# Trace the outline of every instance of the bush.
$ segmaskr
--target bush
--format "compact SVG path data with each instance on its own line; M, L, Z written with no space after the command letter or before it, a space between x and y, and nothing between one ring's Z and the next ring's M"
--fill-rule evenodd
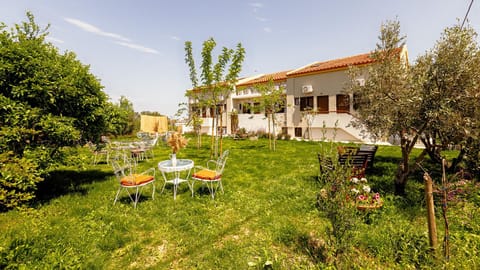
M0 211L3 211L17 207L34 198L37 183L43 180L37 167L37 164L30 159L14 157L12 153L2 153L0 156Z

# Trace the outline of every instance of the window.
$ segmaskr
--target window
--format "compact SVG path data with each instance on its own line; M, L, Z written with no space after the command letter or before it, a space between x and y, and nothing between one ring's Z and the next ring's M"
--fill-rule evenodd
M301 111L305 111L313 109L313 96L308 96L310 97L301 97L300 100L300 109Z
M337 113L349 113L350 111L350 99L349 95L341 94L340 94L336 96L336 99Z
M354 93L353 96L353 108L354 110L358 110L360 108L361 100L361 95L357 93Z
M278 103L276 104L275 105L275 112L278 113L285 113L285 104L283 103Z
M296 127L295 130L295 137L302 137L302 128L300 127Z
M317 96L317 109L318 113L329 113L329 96Z
M246 103L242 105L242 113L246 114L250 114L251 112L250 108L251 106L247 103Z
M300 104L300 97L299 99L298 97L294 99L295 106L299 106Z
M253 112L256 114L260 114L261 110L261 107L259 102L255 102L253 105Z
M192 106L191 109L191 114L195 114L199 116L200 114L201 116L201 110L200 108L196 106Z
M280 134L288 134L288 127L282 127L282 133Z

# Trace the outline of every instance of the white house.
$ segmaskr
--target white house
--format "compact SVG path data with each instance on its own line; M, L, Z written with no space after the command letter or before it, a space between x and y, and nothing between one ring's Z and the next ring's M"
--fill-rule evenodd
M349 81L348 72L349 67L356 66L362 71L357 79L358 83L363 83L368 76L366 67L375 62L368 53L337 59L315 62L299 68L292 70L254 76L241 79L236 85L236 89L217 106L222 108L222 122L217 130L222 130L225 134L230 135L238 128L244 128L248 131L256 132L260 130L267 131L267 120L264 113L255 109L256 101L261 95L256 91L255 86L273 81L275 87L282 87L285 91L286 107L276 114L277 124L276 133L282 132L287 133L292 137L316 140L332 139L338 141L372 143L371 139L359 130L349 125L354 116L355 106L353 97L345 93L344 88ZM196 100L189 98L190 110L197 110L205 118L202 131L210 130L213 122L210 116L209 110L196 108ZM406 46L400 49L400 55L401 59L407 60L408 56ZM231 118L239 117L234 122Z

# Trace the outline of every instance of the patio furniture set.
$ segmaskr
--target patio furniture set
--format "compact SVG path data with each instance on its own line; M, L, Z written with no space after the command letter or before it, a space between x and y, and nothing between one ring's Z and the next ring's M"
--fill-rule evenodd
M158 162L158 169L161 173L163 180L162 194L167 185L172 185L174 198L176 199L178 188L182 183L186 183L191 191L192 197L194 196L194 186L195 182L199 182L207 187L213 200L218 189L223 192L222 175L226 161L228 157L229 151L227 150L216 160L209 160L206 167L198 166L194 166L194 161L189 159L178 159L174 162L170 159ZM156 169L152 168L140 173L136 173L136 159L125 157L121 158L115 158L112 162L113 169L119 183L119 188L115 197L114 204L116 203L122 190L125 190L133 203L135 208L139 200L142 188L150 184L152 187L152 199L154 199L155 191ZM193 168L193 174L191 173Z
M137 162L141 161L146 159L147 160L154 157L153 149L157 142L160 136L156 135L152 137L138 137L142 140L138 141L111 141L107 136L102 136L99 144L95 145L90 143L89 145L94 155L93 164L95 165L104 159L105 163L109 163L110 159L118 159L118 157L128 157L132 158Z

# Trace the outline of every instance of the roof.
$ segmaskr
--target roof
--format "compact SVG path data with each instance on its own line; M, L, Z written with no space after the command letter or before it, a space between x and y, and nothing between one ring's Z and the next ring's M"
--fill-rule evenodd
M267 74L263 74L249 78L247 78L237 83L237 86L245 86L266 83L272 80L275 82L282 81L286 81L287 77L287 73L291 71L289 70L285 71L284 71Z
M370 57L371 53L366 53L338 59L330 60L322 62L316 62L294 70L288 73L287 72L287 76L296 76L305 74L310 73L315 73L322 72L339 69L347 68L351 66L361 65L373 63L375 60Z

